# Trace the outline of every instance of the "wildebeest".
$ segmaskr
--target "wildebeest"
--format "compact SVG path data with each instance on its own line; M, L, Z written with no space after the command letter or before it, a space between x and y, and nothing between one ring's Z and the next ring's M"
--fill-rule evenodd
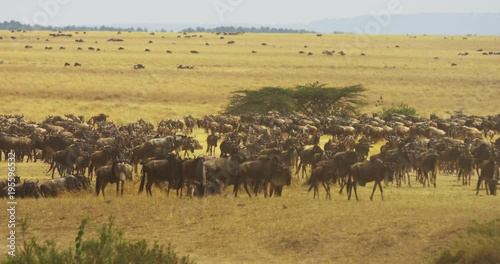
M145 49L145 52L150 52L150 49Z
M311 176L308 180L306 184L310 185L308 192L314 189L313 200L317 196L319 200L319 191L318 187L320 182L321 182L326 192L326 198L331 200L330 189L330 183L336 181L336 177L335 168L332 162L324 161L320 163L325 165L319 165L313 169Z
M348 198L350 201L352 189L353 187L354 189L356 200L358 200L357 189L357 185L364 186L368 182L375 181L370 200L373 200L373 195L378 184L381 193L382 201L383 199L383 192L381 182L387 175L389 179L392 179L393 172L391 171L389 167L384 164L382 160L374 158L369 161L361 162L352 165L350 170L348 182L347 184L348 188Z
M113 160L118 157L120 148L116 142L114 145L110 146L104 146L102 150L98 151L96 151L90 155L90 163L88 169L89 175L92 180L92 178L93 172L99 169L99 168L108 164Z
M116 190L118 196L120 189L120 182L121 184L121 196L123 196L124 190L124 185L126 180L132 180L132 167L126 163L122 160L114 160L112 165L103 166L97 170L96 175L96 188L95 188L97 197L101 190L104 198L105 196L105 189L108 183L116 183Z
M212 134L209 134L207 138L207 148L206 153L209 153L210 156L215 156L215 151L217 146L218 138L216 135Z
M481 184L484 180L485 185L486 193L492 195L496 195L496 193L498 182L499 176L500 153L492 151L491 157L487 160L482 163L480 167L481 167L481 171L479 176L477 185L476 190L476 195L478 195Z
M2 181L0 181L0 190L1 190L5 187L9 185L9 183L11 184L15 184L20 183L20 177L18 176L13 176L15 177L10 177L9 179Z
M420 177L421 182L425 188L426 181L429 188L431 181L436 189L436 180L438 168L438 162L439 156L436 152L431 149L429 152L423 153L421 155L417 160L417 173ZM429 172L431 177L429 180Z
M294 174L298 175L300 169L302 168L302 177L304 177L306 169L306 165L312 165L313 159L315 154L319 153L323 153L323 151L318 145L314 145L313 147L300 151L299 155L300 159L299 164L296 169L296 173Z
M55 179L45 182L40 185L40 190L44 198L45 197L53 197L58 196L61 192L68 191L77 191L86 190L90 188L90 180L86 177L82 175L69 175L64 177Z
M152 196L152 192L151 188L153 183L168 182L167 194L171 188L176 189L178 194L182 195L183 180L181 170L181 162L178 156L173 154L169 154L166 159L160 160L153 160L148 162L143 165L142 172L141 180L139 190L139 195L143 192L145 185L147 196Z
M74 65L74 67L82 67L82 64L78 62L75 62Z
M134 67L134 69L145 69L145 66L142 64L135 64Z
M257 195L260 186L266 186L269 182L279 166L280 166L279 161L276 157L258 159L244 162L239 165L238 175L234 184L234 193L235 197L237 197L240 184L243 183L246 192L251 198L251 195L248 189L248 183L250 179L255 180L254 195ZM267 198L267 191L265 188L265 195Z
M37 199L41 197L40 187L38 185L38 179L36 182L27 180L25 180L21 183L18 183L13 186L7 186L0 190L0 197L4 198L8 198L9 196L9 192L15 193L15 197L18 198L35 198Z
M70 67L72 65L68 62L67 62L63 65L66 67Z
M216 158L208 160L203 163L203 172L202 181L204 182L207 180L217 179L224 183L224 186L227 187L230 183L232 179L236 179L239 173L239 165L244 159L238 152L235 148L229 157L224 157Z
M269 181L269 197L272 197L274 195L278 197L282 196L282 191L284 186L288 186L291 184L292 172L292 171L290 167L282 166L278 166L278 167L275 172L271 177Z

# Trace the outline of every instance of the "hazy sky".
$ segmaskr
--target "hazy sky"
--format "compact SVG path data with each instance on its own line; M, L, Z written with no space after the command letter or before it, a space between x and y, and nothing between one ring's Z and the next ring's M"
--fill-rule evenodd
M182 24L222 24L241 23L264 24L283 24L304 23L325 18L339 18L365 15L387 9L389 2L399 2L401 7L401 13L500 13L500 1L496 0L352 0L305 0L301 1L283 0L181 0L175 1L165 0L0 0L0 21L9 20L17 20L32 24L38 23L46 25L99 25L149 23Z

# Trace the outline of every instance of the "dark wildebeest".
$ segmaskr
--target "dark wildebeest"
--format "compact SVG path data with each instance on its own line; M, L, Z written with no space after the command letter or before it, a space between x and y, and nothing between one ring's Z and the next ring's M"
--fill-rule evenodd
M68 62L67 61L64 65L64 67L69 67L72 65Z
M132 153L131 164L133 165L134 169L135 175L138 175L138 171L137 167L140 162L152 157L156 156L156 151L154 146L150 144L142 144L138 146L137 146L132 149Z
M113 165L109 165L101 167L96 171L96 194L98 197L100 190L105 198L105 189L108 183L116 183L117 196L119 195L120 187L121 182L121 196L123 196L124 190L124 184L126 180L132 180L132 167L123 160L114 160L112 164Z
M183 161L181 165L181 169L182 177L186 183L188 190L188 194L192 194L189 190L190 186L194 184L199 188L204 188L201 184L203 181L203 164L207 159L211 159L211 157L200 156L194 159L190 159ZM204 190L200 189L202 195L203 197L203 191ZM199 182L196 184L193 182Z
M484 161L480 166L481 170L476 189L476 195L478 195L480 186L483 181L485 182L485 189L488 196L488 190L490 195L496 195L497 185L498 185L500 157L500 153L493 152L488 160Z
M471 177L473 169L473 160L472 155L468 154L469 153L465 153L460 155L457 162L458 168L458 181L460 181L461 176L462 178L462 184L465 185L469 184L470 186L471 181Z
M274 195L278 197L282 197L282 191L284 186L288 186L291 184L292 172L291 168L289 167L279 166L271 177L269 181L269 197L272 197Z
M61 192L68 191L77 191L86 190L90 188L90 180L86 177L82 175L69 175L64 177L48 181L41 184L40 187L41 192L44 197L54 197L58 196Z
M294 174L298 175L300 169L302 168L302 176L303 178L306 173L306 165L312 165L313 159L315 154L320 153L324 152L323 151L318 145L315 145L311 148L305 149L301 151L300 151L299 155L300 159L299 165L297 166L296 173Z
M7 186L0 190L0 197L4 198L8 198L9 196L9 192L14 193L16 198L35 198L37 199L41 197L40 188L38 185L38 179L36 182L25 180L24 179L23 183L18 183L13 186Z
M15 177L10 177L6 180L2 181L0 181L0 190L1 190L5 187L9 185L9 182L12 186L12 184L16 185L14 184L20 183L20 177L18 176L13 176Z
M54 153L49 170L45 173L48 174L52 169L52 180L54 177L54 173L57 168L61 178L67 172L68 174L72 174L74 169L74 165L77 158L81 155L82 151L80 144L74 144L63 150L61 150Z
M427 182L427 187L430 187L430 182L432 181L435 188L436 188L436 181L438 168L438 164L439 156L436 152L431 149L428 153L423 153L417 162L418 164L417 172L420 176L421 182L425 188L425 186L426 180ZM429 179L429 172L431 175L431 179Z
M119 148L118 144L115 143L114 145L110 146L104 146L102 150L98 151L96 151L90 155L90 162L88 167L88 171L90 179L92 180L93 175L94 171L96 171L101 167L107 165L112 161L118 157L119 153Z
M274 157L254 160L244 162L239 165L238 175L234 184L234 193L235 197L237 197L240 184L243 183L246 192L251 198L251 195L248 189L248 183L250 179L255 181L254 193L255 197L258 193L258 191L260 186L266 186L269 181L276 171L279 166L279 158L276 156L272 156ZM265 197L267 197L267 189L265 189Z
M217 146L218 138L216 135L212 134L208 136L206 142L207 140L207 148L206 153L209 153L210 156L215 156L215 151Z
M81 63L75 62L74 65L74 67L80 67L83 65Z
M229 154L234 152L238 150L239 147L236 142L231 141L229 138L226 138L225 140L221 142L220 147L221 154L220 157L227 157Z
M365 186L367 182L375 181L370 200L373 200L373 195L378 184L381 193L382 201L383 199L383 192L381 182L387 175L390 181L392 178L393 174L389 167L384 164L382 160L373 157L370 161L360 162L352 165L351 168L347 185L348 187L348 201L351 198L352 188L354 188L355 196L358 201L357 189L357 185Z
M212 181L208 181L203 185L202 186L201 182L195 181L191 184L188 187L188 194L190 197L194 196L198 197L202 197L208 195L216 195L221 193L221 188L223 184L223 183L216 179L214 179L212 183Z
M142 64L136 64L135 66L134 64L134 69L145 69L145 66Z
M181 162L178 156L173 154L169 154L167 158L163 160L153 160L148 162L143 165L142 171L142 175L139 190L139 194L143 193L145 182L146 184L146 192L147 196L152 196L151 188L153 183L168 182L167 196L171 188L175 188L177 191L177 195L179 195L179 189L182 195L183 180L181 170Z
M213 179L217 179L224 183L224 188L228 186L232 181L234 185L235 180L238 176L239 172L239 163L243 162L244 158L237 150L233 150L232 154L228 157L211 159L204 162L203 165L202 183L208 180L213 181Z
M109 116L102 113L101 114L94 116L91 117L87 122L89 125L94 126L99 123L105 123L107 119Z
M318 187L320 182L321 182L326 192L326 198L331 200L330 189L330 183L336 181L336 174L333 160L329 160L327 161L322 161L318 164L317 164L315 169L313 169L311 176L308 180L306 184L310 185L308 192L314 189L313 200L317 196L319 200L319 189Z
M351 166L357 162L358 162L358 156L356 152L354 151L346 151L344 152L340 152L334 155L331 159L333 163L332 167L334 167L337 174L337 177L341 186L341 188L339 192L342 193L345 186L346 186L348 175L350 171Z

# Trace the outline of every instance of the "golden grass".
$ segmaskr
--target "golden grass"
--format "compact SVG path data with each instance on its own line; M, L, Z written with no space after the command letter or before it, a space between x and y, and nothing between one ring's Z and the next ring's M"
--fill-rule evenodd
M255 89L265 86L279 86L286 87L317 81L333 86L344 86L361 83L369 89L366 97L368 104L364 111L376 111L375 102L382 95L386 104L404 102L417 108L420 113L427 115L433 112L443 115L445 111L462 108L468 113L485 115L498 113L496 105L500 98L495 89L500 84L499 69L496 56L483 56L475 50L494 51L500 44L496 37L470 37L465 41L461 37L419 36L416 40L405 36L371 36L366 49L353 48L357 39L351 35L325 35L319 38L312 34L246 34L239 36L228 36L223 40L214 34L204 33L202 38L177 38L177 33L161 33L151 36L146 33L127 33L89 32L69 38L50 38L49 42L44 41L50 32L11 33L7 31L0 31L4 39L0 41L0 90L3 100L0 113L23 113L30 119L40 121L49 115L72 113L83 114L87 117L103 112L110 114L112 119L119 123L134 121L140 118L156 121L166 118L177 118L189 114L199 116L221 110L231 92L237 89ZM347 52L347 56L327 56L320 53L326 49ZM79 62L83 64L82 68L63 68L65 62ZM194 65L196 70L176 70L177 64ZM108 38L124 38L123 43L105 42ZM141 63L146 66L146 70L133 70L135 63ZM298 50L311 51L315 56L298 55ZM102 52L88 51L88 47L100 48ZM75 37L84 39L85 43L74 43ZM469 52L470 56L457 56L458 52ZM198 50L201 54L190 54L189 50ZM226 45L229 40L237 41L235 45ZM52 46L54 50L45 51L44 46ZM23 49L26 44L32 45L34 49ZM18 36L16 40L8 39L12 35ZM174 54L166 54L167 49L172 50ZM451 67L452 62L457 63L459 67ZM145 48L151 49L150 53L143 52ZM359 56L361 52L367 53L366 57ZM118 51L118 47L124 47L125 51ZM77 51L77 47L82 47L84 51ZM63 45L67 50L58 50ZM250 54L253 49L258 54ZM437 56L441 59L433 60Z
M172 243L181 254L187 254L200 263L384 263L421 263L431 261L444 248L450 245L457 239L457 235L465 231L473 219L483 222L500 217L496 197L475 194L473 186L462 186L457 184L455 176L439 175L437 188L423 188L415 182L412 188L391 186L384 189L385 201L381 201L380 195L377 190L373 202L369 201L372 184L358 190L361 201L347 201L346 195L335 195L338 188L334 187L333 201L324 201L324 191L320 189L321 199L314 200L301 179L294 179L292 185L284 189L284 197L265 199L261 196L249 198L244 195L236 199L230 195L230 190L225 191L230 197L218 196L201 199L179 198L171 193L168 197L157 189L153 190L154 198L137 195L138 183L127 183L125 197L115 197L114 185L106 188L107 198L96 197L94 193L82 194L69 194L53 199L27 199L19 201L17 216L32 219L30 233L41 239L52 239L64 248L73 242L81 219L89 215L94 221L89 230L93 230L108 220L110 215L116 216L116 227L124 230L128 239L134 240L145 239L151 242L158 241L163 244ZM18 173L24 177L48 178L43 175L46 164L29 164L18 165ZM5 170L5 163L0 163L0 170Z
M221 110L232 90L246 88L255 89L265 86L289 86L317 81L334 86L344 86L360 83L368 87L366 112L375 111L375 101L382 95L386 104L404 101L426 115L434 112L441 115L446 111L462 108L469 114L496 114L500 95L494 91L500 82L496 57L479 55L475 50L495 51L500 41L494 37L444 38L440 36L419 36L416 40L404 36L373 36L365 49L353 49L354 38L350 35L324 35L321 39L311 34L299 35L248 34L220 39L215 35L206 33L203 38L178 39L174 33L163 33L150 36L145 33L116 33L91 32L74 36L85 39L86 43L75 43L74 38L45 40L50 32L13 33L0 31L0 91L2 98L0 113L24 113L28 120L42 121L47 116L69 113L84 114L86 118L102 112L107 113L117 123L125 123L142 118L155 122L167 118L177 118L189 114L199 116ZM481 222L500 217L496 196L475 195L474 186L458 186L455 176L439 175L437 188L424 188L414 183L414 187L387 187L384 192L386 200L382 202L377 191L373 203L368 200L373 184L359 190L361 202L347 201L346 196L334 195L332 201L324 201L324 192L320 190L321 200L314 200L301 179L294 179L292 186L285 188L283 198L211 197L200 199L179 198L154 190L154 197L137 196L138 184L127 184L126 197L116 198L113 185L106 189L110 203L94 194L67 194L59 198L35 200L27 199L19 202L17 216L31 218L30 232L41 239L54 239L61 248L73 243L81 219L86 216L93 217L95 226L107 221L110 215L116 216L116 226L125 230L127 238L171 243L183 254L190 254L193 259L201 263L420 263L430 261L475 219ZM16 172L24 178L49 179L44 175L48 164L21 163ZM320 54L325 49L344 50L348 56L327 56ZM81 62L82 68L63 68L65 62ZM177 64L195 65L195 70L176 70ZM313 51L315 56L298 55L298 50ZM137 63L145 64L146 70L135 70L131 67ZM105 42L110 38L124 38L124 43ZM457 52L470 52L468 57L458 57ZM101 48L101 52L86 50L89 46ZM0 172L6 172L6 162L1 162ZM203 145L205 137L198 131L198 138ZM228 40L236 40L236 45L226 45ZM44 46L52 46L55 50L45 51ZM190 54L189 50L198 50L201 54ZM23 49L26 44L33 45L33 49ZM17 40L7 39L12 35L18 36ZM151 48L151 53L144 53L145 48ZM370 151L377 153L380 145ZM121 45L126 51L117 51ZM174 54L165 54L168 48ZM454 61L459 67L450 67ZM76 51L79 45L85 50ZM57 50L64 45L67 50ZM358 56L365 51L366 57Z

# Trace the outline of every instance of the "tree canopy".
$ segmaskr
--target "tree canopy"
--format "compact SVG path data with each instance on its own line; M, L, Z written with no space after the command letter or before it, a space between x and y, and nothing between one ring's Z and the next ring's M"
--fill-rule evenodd
M364 105L362 98L362 93L367 90L361 85L357 85L345 87L327 87L326 84L321 84L317 82L303 85L298 85L292 88L270 87L264 87L258 90L237 90L232 93L229 103L224 110L224 113L236 115L250 113L266 113L270 111L276 111L282 114L301 113L311 117L320 117L334 115L351 115L356 114L360 106Z

